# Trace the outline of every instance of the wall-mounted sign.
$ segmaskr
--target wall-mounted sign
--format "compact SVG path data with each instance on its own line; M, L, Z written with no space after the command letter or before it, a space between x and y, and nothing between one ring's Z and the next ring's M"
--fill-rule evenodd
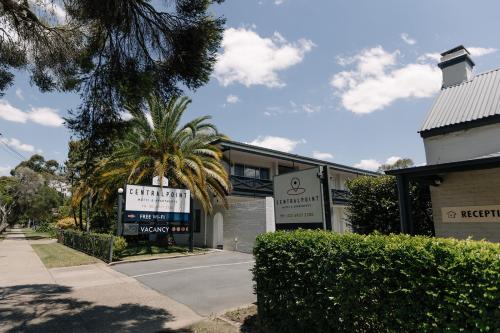
M485 206L475 206L453 207L441 207L442 221L449 223L458 222L500 222L500 205L489 205Z
M288 173L274 177L274 192L275 214L275 224L323 224L324 218L324 210L323 197L320 177L321 173L321 168L313 168L311 169Z
M166 213L190 213L190 190L176 189L164 187L163 188L150 186L126 185L126 198L125 211L145 212Z

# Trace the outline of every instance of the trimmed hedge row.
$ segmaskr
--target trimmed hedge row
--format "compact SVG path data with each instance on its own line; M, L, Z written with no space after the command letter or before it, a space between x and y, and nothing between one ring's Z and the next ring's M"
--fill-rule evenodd
M59 230L57 236L58 242L75 249L101 259L107 262L112 261L113 255L113 249L114 235L77 231L79 230L72 230L68 229L66 230Z
M337 234L328 232L299 230L292 232L281 232L262 234L257 239L254 251L256 262L253 271L258 304L259 317L264 325L278 332L500 332L500 245L481 241L468 241L399 235L377 235Z

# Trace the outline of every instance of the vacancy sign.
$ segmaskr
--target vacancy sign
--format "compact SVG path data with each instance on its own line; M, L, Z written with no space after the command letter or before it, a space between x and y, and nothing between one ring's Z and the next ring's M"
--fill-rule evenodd
M304 223L323 223L324 219L324 213L323 198L320 175L320 168L314 168L306 170L288 173L274 177L275 224Z
M130 185L126 185L126 199L125 210L127 211L157 213L190 213L190 191L183 189L177 189L162 187Z
M453 207L445 207L441 208L442 218L443 222L451 223L456 222L500 222L500 205L489 205L487 206L475 206Z

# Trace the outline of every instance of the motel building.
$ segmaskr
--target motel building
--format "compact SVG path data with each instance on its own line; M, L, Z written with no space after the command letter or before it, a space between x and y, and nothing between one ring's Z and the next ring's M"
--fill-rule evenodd
M346 181L361 175L379 175L373 172L311 158L264 148L233 141L222 141L217 143L223 152L223 161L229 173L233 189L227 198L229 205L227 209L220 203L215 202L215 209L211 216L204 212L198 203L194 201L194 209L192 213L194 218L194 246L216 248L251 253L257 236L262 233L276 231L274 206L273 178L278 175L322 166L327 168L329 175L331 218L331 223L326 224L326 229L342 233L350 230L349 224L346 214L346 206L349 194L346 187ZM176 234L175 239L177 243L188 244L188 235ZM293 228L299 225L290 225L285 227Z
M419 132L423 139L427 165L390 171L386 174L397 175L401 218L403 231L409 233L413 232L408 195L408 184L410 180L426 183L430 185L434 224L436 236L445 237L483 239L496 242L500 242L500 68L476 75L473 74L474 63L465 47L459 46L441 54L441 62L437 65L442 69L443 79L442 87Z

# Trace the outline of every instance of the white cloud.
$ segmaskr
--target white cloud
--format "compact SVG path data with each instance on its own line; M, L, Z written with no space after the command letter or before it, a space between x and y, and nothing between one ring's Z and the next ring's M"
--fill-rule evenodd
M24 98L22 90L19 88L18 87L15 91L15 93L18 99L23 100L24 100Z
M385 162L381 162L375 159L364 159L354 165L354 167L367 170L376 171L377 171L379 167L383 164L393 164L402 158L398 156L390 156Z
M421 62L425 62L429 60L435 62L439 62L441 57L440 53L436 53L438 52L434 53L426 53L422 55L417 58L417 61Z
M473 47L467 47L467 49L470 53L472 57L479 57L494 53L498 51L499 50L495 48ZM441 58L441 54L437 52L434 52L430 53L426 53L417 58L418 61L424 62L428 60L434 61L435 62L439 62Z
M414 38L410 37L410 35L406 33L401 33L401 35L400 36L403 41L409 45L413 45L417 43L417 42Z
M243 28L230 28L225 30L222 45L223 52L218 55L214 70L214 74L221 85L226 86L235 83L239 83L248 87L254 85L263 85L269 87L282 87L286 85L278 76L278 72L286 69L301 62L306 54L314 47L314 43L310 40L306 39L300 39L295 42L287 42L285 38L276 31L271 38L263 38L251 29Z
M286 1L284 0L276 0L274 1L275 5L280 5L284 3Z
M474 47L467 47L467 49L473 57L479 57L493 53L497 51L497 49L496 48L492 48Z
M6 100L0 100L0 118L8 121L21 123L25 123L29 120L44 126L59 127L63 125L64 121L58 114L56 109L51 108L47 107L32 107L30 112L25 112L13 106Z
M290 106L283 107L281 106L270 106L266 108L264 115L269 116L276 116L286 114L296 114L301 113L310 114L320 112L322 108L320 105L315 105L307 103L303 104L298 104L293 101L289 101Z
M230 95L227 96L226 101L227 103L232 104L238 103L240 100L238 96L230 94Z
M62 24L66 22L67 17L67 13L65 9L59 4L54 1L48 0L29 0L28 2L33 6L40 10L49 16L45 18L50 19L54 18L57 21L53 23Z
M36 148L32 145L26 144L15 138L1 138L0 141L16 150L18 150L26 152L34 152Z
M398 156L393 156L389 157L386 161L385 164L387 164L391 165L402 159L402 157Z
M4 119L5 120L13 122L24 123L28 120L28 116L26 113L19 109L13 106L6 100L0 100L0 118Z
M285 152L290 152L294 150L298 144L307 142L304 139L294 140L282 137L272 136L260 136L252 141L248 143L248 144Z
M30 112L28 114L30 120L36 123L46 126L55 127L59 127L63 125L64 121L59 115L56 109L48 107L32 107Z
M127 121L132 119L133 117L133 116L130 112L126 111L122 111L121 113L120 111L120 117L123 121Z
M330 153L317 151L315 150L312 155L313 155L313 157L317 159L324 160L333 159L334 155Z
M358 163L353 166L360 169L375 171L380 167L381 163L374 159L363 159Z
M311 113L315 113L320 111L321 110L321 106L317 106L309 104L303 104L302 106L301 104L301 109L306 113L310 114Z
M434 65L428 64L412 63L398 67L397 60L400 53L398 49L393 54L386 51L380 46L364 50L354 56L351 64L356 66L353 70L340 72L334 75L330 83L336 93L340 96L343 106L349 111L360 114L370 113L383 108L399 99L410 98L420 98L429 97L439 91L441 84L441 71Z
M0 166L0 176L6 176L10 175L10 170L13 168L10 166Z

